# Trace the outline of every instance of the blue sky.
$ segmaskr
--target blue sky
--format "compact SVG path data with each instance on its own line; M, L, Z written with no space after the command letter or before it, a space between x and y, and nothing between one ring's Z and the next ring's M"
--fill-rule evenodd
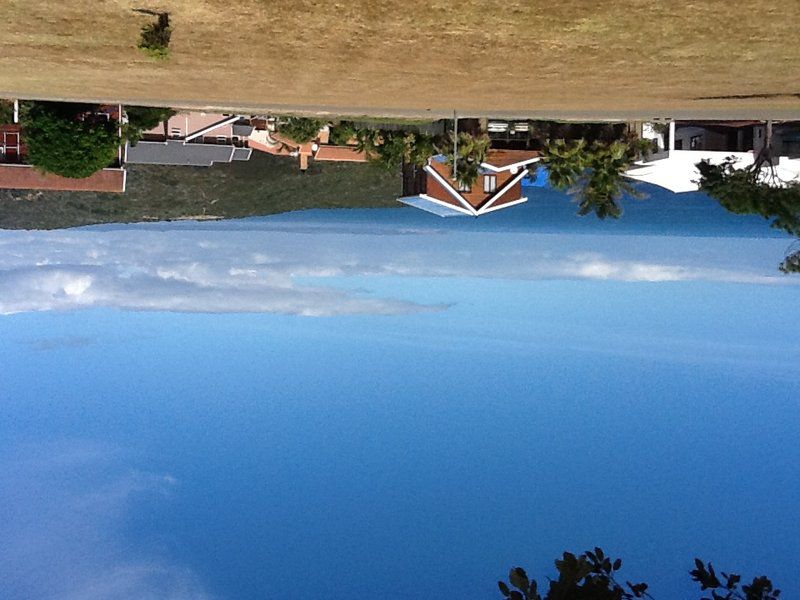
M557 235L519 226L501 236L502 220L449 224L404 210L375 213L316 213L226 224L93 228L64 232L0 233L0 397L0 513L12 516L0 522L0 584L14 596L117 598L359 598L377 589L385 598L496 598L496 580L517 564L542 577L553 574L552 560L564 551L600 546L624 559L624 577L649 581L656 598L686 597L692 559L698 554L727 570L771 575L790 597L800 592L792 573L800 542L790 527L800 501L796 425L800 416L798 285L774 269L788 241L768 231L759 238L752 222L724 221L724 233L694 228L692 237L567 231Z

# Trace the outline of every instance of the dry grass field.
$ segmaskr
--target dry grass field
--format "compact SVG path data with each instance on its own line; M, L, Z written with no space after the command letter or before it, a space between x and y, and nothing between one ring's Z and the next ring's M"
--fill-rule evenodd
M0 0L0 93L29 97L134 101L189 106L268 108L283 105L315 110L315 106L347 113L400 114L430 110L437 115L450 110L542 114L623 112L662 115L677 110L722 112L780 109L800 113L800 6L793 0L483 0L45 0ZM169 11L173 28L170 60L158 63L136 48L140 28L149 19L134 9Z

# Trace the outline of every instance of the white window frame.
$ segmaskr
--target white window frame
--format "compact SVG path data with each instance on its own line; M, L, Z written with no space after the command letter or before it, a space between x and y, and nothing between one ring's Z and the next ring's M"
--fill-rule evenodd
M497 187L497 175L484 175L483 185L484 189L484 193L492 193L496 191Z

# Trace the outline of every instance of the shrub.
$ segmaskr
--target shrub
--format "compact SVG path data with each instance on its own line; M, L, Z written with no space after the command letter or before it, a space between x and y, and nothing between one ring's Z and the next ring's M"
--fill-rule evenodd
M169 108L134 106L127 106L125 110L128 117L128 122L124 133L131 145L135 145L141 138L144 131L154 128L160 123L168 119L175 114L175 111Z
M5 124L13 122L13 113L14 111L13 106L13 102L6 100L0 99L0 124Z
M118 122L111 119L99 118L94 114L92 106L79 104L39 102L32 102L23 113L23 126L28 149L28 159L31 164L44 171L71 178L84 178L112 164L116 159L120 141L118 135Z
M307 143L313 140L318 136L320 129L324 126L324 122L316 119L301 117L289 117L279 125L279 132L286 137L299 144Z
M169 54L169 46L172 30L170 26L169 13L158 13L156 22L147 24L142 28L138 47L143 50L152 57L158 59L166 59Z

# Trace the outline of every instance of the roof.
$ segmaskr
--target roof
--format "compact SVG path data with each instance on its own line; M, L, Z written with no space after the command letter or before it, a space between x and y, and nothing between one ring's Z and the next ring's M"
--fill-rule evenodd
M249 160L252 153L252 149L248 148L243 148L235 147L232 156L232 160L237 161L245 161Z
M246 137L250 135L254 130L254 126L247 124L232 124L232 131L233 135L242 137Z
M451 167L441 160L441 157L434 157L424 169L427 174L426 191L426 196L453 206L474 216L483 214L520 203L526 200L522 194L522 179L529 173L524 166L517 169L500 169L480 175L478 179L469 191L461 191L453 180ZM484 183L486 178L493 179L492 191L484 191Z
M421 195L399 198L398 201L402 203L442 217L465 216L470 216L466 211L462 211L448 204L444 203L429 196L423 194Z
M486 159L481 165L492 170L501 170L512 169L515 167L521 167L539 160L541 154L537 151L520 150L490 149L487 153Z
M368 158L364 152L358 152L354 147L331 145L321 145L318 150L315 156L315 160L343 161L356 162L367 162Z
M151 142L141 141L134 146L127 145L127 163L134 164L149 164L199 166L210 166L216 162L231 162L234 158L234 152L239 149L231 145L225 145L194 143L185 143L180 140L169 140L165 142ZM243 160L237 156L236 160Z
M175 114L165 122L144 133L159 135L163 135L165 126L167 136L183 138L204 135L214 136L223 135L229 138L232 133L232 122L239 118L234 115L229 115L218 113L208 113L197 111Z
M639 181L656 185L676 193L699 191L700 174L695 165L705 159L712 164L721 164L727 157L732 157L738 160L737 164L743 167L754 164L754 156L752 152L707 151L695 150L674 150L667 153L665 158L637 163L625 173L626 177Z
M29 165L17 164L0 164L0 188L11 189L32 189L70 191L117 192L125 192L126 174L123 168L110 168L99 171L88 177L79 179L69 178L47 173L43 173Z

